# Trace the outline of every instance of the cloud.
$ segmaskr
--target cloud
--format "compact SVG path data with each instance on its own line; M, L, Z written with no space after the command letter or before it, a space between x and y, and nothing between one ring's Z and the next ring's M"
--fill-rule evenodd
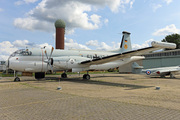
M107 45L105 42L101 42L98 48L96 49L99 50L112 50L112 46Z
M151 42L155 40L151 39L146 41L141 45L137 44L132 44L132 49L134 50L143 48L151 46Z
M170 24L172 25L167 26L164 28L160 29L153 33L152 34L152 35L157 36L159 36L166 35L174 33L179 33L180 31L180 30L179 28L178 30L174 24Z
M98 40L91 40L87 42L86 43L87 46L91 46L98 47Z
M107 25L109 21L108 19L104 19L104 24Z
M164 0L168 5L170 3L174 0Z
M153 12L156 12L157 9L163 6L159 4L158 5L154 4L152 6L153 10Z
M25 19L20 18L16 18L14 22L14 26L18 27L22 29L26 29L32 31L36 30L50 32L53 30L55 30L51 27L47 27L49 26L54 26L51 22L51 25L50 24L49 22L45 21L40 21L31 17L28 18L23 18Z
M52 49L52 45L50 45L47 43L42 43L44 44L36 45L36 48L41 48L46 47L48 49Z
M130 3L130 9L132 9L132 6L135 1L136 0L132 0Z
M99 24L101 22L100 19L102 17L95 14L94 14L90 16L90 20L96 24Z
M4 11L1 7L0 9L0 12Z
M6 61L10 54L15 51L19 49L13 45L13 44L8 41L2 41L4 42L0 42L0 61Z
M19 5L26 4L33 3L39 0L25 0L19 1L21 0L14 2L15 5Z
M12 44L17 47L20 48L24 48L36 45L34 44L29 43L29 41L27 40L17 40L12 43Z
M86 41L86 46L87 46L91 47L89 46L96 47L95 49L98 50L106 50L106 51L110 50L114 50L119 48L120 44L121 43L118 43L112 42L112 45L111 46L106 44L107 43L103 42L99 43L98 40L91 40L87 42Z
M65 37L65 49L82 49L89 50L91 49L86 46L81 44L79 44L75 41L72 39L66 39Z
M47 43L39 44L31 43L27 40L15 40L15 41L11 43L12 42L6 41L0 42L0 61L8 60L4 58L8 58L10 54L11 54L17 50L20 49L24 48L23 49L27 48L25 47L31 48L29 47L36 48L41 48L45 46L50 49L52 48L52 45L50 45Z
M10 55L12 52L17 50L18 48L13 45L13 44L8 41L4 41L0 43L0 54L6 55Z
M54 22L58 19L62 19L65 21L66 25L66 34L73 34L75 29L78 28L89 30L98 29L102 26L104 22L102 16L95 14L91 14L89 13L93 11L93 9L99 9L97 8L108 6L111 10L112 12L125 11L124 9L127 8L124 6L130 4L130 0L42 0L37 6L27 13L25 18L15 18L14 23L13 23L15 27L17 27L21 29L25 29L33 31L36 30L41 31L50 32L54 31ZM22 2L29 3L35 2L37 0L26 0L17 2L17 4L21 4ZM105 19L105 24L107 24L107 19Z
M10 57L7 55L1 55L0 53L0 61L5 61Z

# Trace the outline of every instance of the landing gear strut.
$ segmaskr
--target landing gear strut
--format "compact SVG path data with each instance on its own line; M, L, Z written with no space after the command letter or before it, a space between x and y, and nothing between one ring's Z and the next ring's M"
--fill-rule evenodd
M16 71L14 71L14 77L15 77L14 82L16 82L16 81L20 81L20 78L17 76L17 72ZM16 76L16 77L15 76Z
M83 79L85 79L89 80L90 79L90 75L88 73L88 70L86 75L85 73L83 76Z

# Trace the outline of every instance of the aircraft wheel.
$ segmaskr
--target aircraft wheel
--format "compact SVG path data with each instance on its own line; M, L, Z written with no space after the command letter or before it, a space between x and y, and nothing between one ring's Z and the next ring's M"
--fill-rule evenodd
M20 78L18 77L17 76L14 80L14 82L19 81L20 81Z
M86 75L88 74L84 74L83 77L83 79L86 79Z
M90 79L90 75L88 73L86 76L87 81L88 80Z
M62 73L64 74L61 74L62 79L63 78L67 78L67 74L66 73Z
M83 77L83 79L85 79L89 80L90 79L90 75L88 74L84 74Z

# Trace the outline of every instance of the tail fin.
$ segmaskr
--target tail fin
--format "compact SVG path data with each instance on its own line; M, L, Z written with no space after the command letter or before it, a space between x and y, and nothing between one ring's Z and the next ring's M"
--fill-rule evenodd
M122 34L123 34L122 41L121 40L120 48L117 50L116 50L112 52L117 52L121 53L129 51L133 50L132 49L131 43L130 36L131 33L127 32L128 31L123 31Z
M132 49L131 43L130 36L131 33L125 31L121 32L123 33L123 35L120 47L121 48L121 52L125 52L133 50Z
M136 62L133 62L132 67L132 73L136 74L140 74L143 68L143 66L139 66Z

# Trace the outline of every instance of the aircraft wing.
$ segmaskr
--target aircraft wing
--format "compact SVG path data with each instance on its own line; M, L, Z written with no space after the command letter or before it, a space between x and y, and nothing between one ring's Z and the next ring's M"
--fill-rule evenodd
M139 49L126 52L120 53L115 54L107 56L100 58L98 58L90 60L82 61L80 64L94 65L99 64L103 64L109 62L111 62L117 60L122 59L133 56L142 55L146 53L150 53L148 52L159 50L164 48L168 48L172 49L176 48L176 44L172 43L158 42L153 41L151 44L153 45L150 47Z

